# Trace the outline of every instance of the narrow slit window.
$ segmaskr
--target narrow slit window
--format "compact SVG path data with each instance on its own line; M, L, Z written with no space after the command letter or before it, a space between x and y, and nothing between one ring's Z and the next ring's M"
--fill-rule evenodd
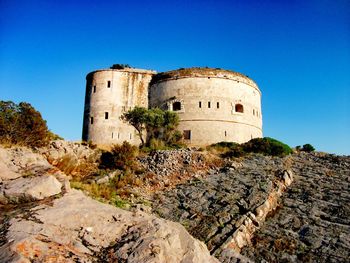
M130 132L129 137L131 140L132 138L132 134Z
M217 106L218 110L220 106L219 103L220 102L217 102Z
M113 138L113 131L112 134L111 133L112 136L112 140Z
M108 119L109 115L108 112L105 112L105 119Z
M119 140L120 136L120 133L118 132L117 137Z
M111 86L111 81L108 81L107 84L107 88L110 88Z
M94 85L93 87L93 91L95 94L96 90L96 85Z
M90 124L93 124L94 120L93 117L90 117Z
M208 102L208 108L211 108L211 102Z
M255 110L253 108L253 114L255 117Z
M227 131L225 131L225 137L227 137Z
M202 108L202 104L200 100L199 103L199 108Z
M190 140L191 138L191 130L184 130L183 133L183 138L186 140Z

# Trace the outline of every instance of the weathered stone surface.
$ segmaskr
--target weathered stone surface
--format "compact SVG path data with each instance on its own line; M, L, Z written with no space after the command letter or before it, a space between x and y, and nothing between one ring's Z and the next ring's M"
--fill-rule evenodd
M83 195L80 191L72 190L61 198L54 201L52 205L40 205L8 221L6 232L6 241L0 249L0 262L97 262L211 262L218 262L215 258L211 257L204 244L191 237L181 225L163 220L141 212L128 212L96 201Z
M41 154L43 154L52 165L57 165L65 156L69 156L75 160L77 166L82 162L91 161L89 162L94 162L100 157L100 152L92 149L88 146L80 143L71 142L63 140L57 140L51 142L48 146L39 150Z
M13 203L26 202L36 200L41 200L48 197L61 193L62 184L53 176L49 174L49 176L23 177L13 180L4 182L2 186L0 186L0 195L3 198L0 198L0 202L5 203Z
M350 254L350 186L350 157L343 157L319 153L301 153L292 157L291 169L295 175L295 180L281 198L279 202L279 209L273 214L268 219L255 234L251 244L242 249L243 255L257 262L265 261L274 262L349 262Z
M235 169L221 169L226 172L218 172L214 171L206 177L201 179L194 179L165 192L160 192L155 195L153 205L153 211L162 217L182 223L192 235L206 243L211 253L216 253L227 243L234 243L238 246L238 250L249 242L251 236L245 237L245 235L250 234L259 226L259 221L263 221L266 215L273 207L272 202L276 203L276 199L281 193L285 189L285 185L291 183L291 178L283 172L287 168L288 157L284 159L280 158L275 158L258 155L253 155L244 159L240 164L234 163ZM257 208L261 208L259 219L258 221L255 217ZM273 191L279 192L280 194L270 195ZM244 230L243 235L239 235L240 230ZM231 162L228 167L232 167ZM283 186L279 188L283 181ZM264 204L267 207L263 209Z

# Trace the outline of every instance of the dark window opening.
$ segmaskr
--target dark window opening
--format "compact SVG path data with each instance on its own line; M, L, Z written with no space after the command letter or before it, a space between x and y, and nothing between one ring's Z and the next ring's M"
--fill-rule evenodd
M235 107L235 112L238 112L243 113L244 112L243 105L241 104L236 104Z
M199 108L202 108L202 104L200 100L199 103Z
M95 94L96 90L96 85L94 85L93 87L93 91Z
M107 87L110 88L111 86L111 81L108 81L107 83Z
M105 112L105 119L108 119L108 112Z
M191 130L184 130L183 133L183 138L186 140L190 140L191 138Z
M217 102L217 108L219 108L219 102Z
M130 135L130 139L132 139L132 134L130 132L129 137Z
M255 115L255 110L253 108L253 115Z
M225 138L227 135L227 131L225 131Z
M113 131L112 133L112 140L113 138Z
M120 133L118 132L117 137L119 140L120 136Z
M90 117L90 124L93 124L94 120L93 117Z
M181 110L181 103L179 102L174 102L172 106L173 107L173 111L177 111Z
M211 108L211 102L208 102L208 108Z

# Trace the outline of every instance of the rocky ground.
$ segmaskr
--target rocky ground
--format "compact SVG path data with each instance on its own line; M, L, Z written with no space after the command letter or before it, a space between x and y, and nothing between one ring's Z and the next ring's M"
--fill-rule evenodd
M254 211L265 202L275 186L275 182L279 177L288 167L291 157L279 158L265 157L261 155L253 155L240 161L232 162L218 171L213 171L203 178L194 179L179 185L175 188L164 192L159 192L155 195L153 205L153 211L161 217L174 221L179 222L186 227L190 234L207 244L209 250L213 253L219 251L223 244L230 239L233 234L239 227L239 220L250 211Z
M350 205L349 183L350 179L350 157L342 157L320 153L301 153L283 158L252 155L232 163L225 167L221 171L211 172L206 177L191 180L167 191L159 192L154 196L153 211L162 217L183 224L191 235L206 243L211 253L216 255L222 262L237 262L237 255L233 256L227 252L228 243L232 241L232 235L241 230L241 222L251 211L251 219L257 225L242 230L248 237L243 243L243 247L231 246L236 252L241 252L241 261L270 262L348 262L350 256L349 252L350 244ZM272 200L269 193L273 192L282 171L289 171L293 176L293 183L284 189L284 193L276 198L269 209L266 219L256 220L259 216L258 208Z
M205 245L188 234L184 227L177 223L164 220L137 210L127 211L96 201L85 195L80 191L70 189L68 181L69 177L46 160L47 155L22 148L5 149L0 147L0 250L0 262L168 262L219 262L211 256ZM50 162L58 161L68 153L64 150L53 150L54 154ZM78 152L72 151L70 154L80 159L86 158Z
M242 254L258 262L266 261L271 262L349 262L350 255L350 158L318 153L294 155L291 167L295 175L295 181L281 198L279 208L255 234L251 245L244 248Z
M0 149L0 262L232 262L348 262L350 243L350 209L349 204L350 158L318 153L298 153L283 158L254 155L232 160L221 160L209 153L188 149L155 152L138 158L142 173L135 175L143 182L132 190L148 200L151 208L135 205L129 212L94 200L79 191L70 188L70 176L81 176L97 169L100 152L80 144L58 141L34 152L25 148ZM113 172L93 180L99 184L103 184L120 172Z

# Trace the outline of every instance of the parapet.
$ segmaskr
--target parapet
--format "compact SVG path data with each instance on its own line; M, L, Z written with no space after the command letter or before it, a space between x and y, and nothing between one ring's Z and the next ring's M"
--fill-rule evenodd
M219 78L238 80L238 79L255 88L260 91L256 83L246 75L234 71L217 68L199 67L193 67L191 68L182 68L175 70L159 73L153 76L151 83L152 84L163 81L172 79L187 78L189 77L194 78L198 77Z
M106 69L102 69L93 71L87 74L86 79L90 78L94 73L99 72L111 71L116 72L122 72L139 73L144 74L155 75L157 72L153 70L137 69L139 68L124 67L126 68L116 69L110 68Z

